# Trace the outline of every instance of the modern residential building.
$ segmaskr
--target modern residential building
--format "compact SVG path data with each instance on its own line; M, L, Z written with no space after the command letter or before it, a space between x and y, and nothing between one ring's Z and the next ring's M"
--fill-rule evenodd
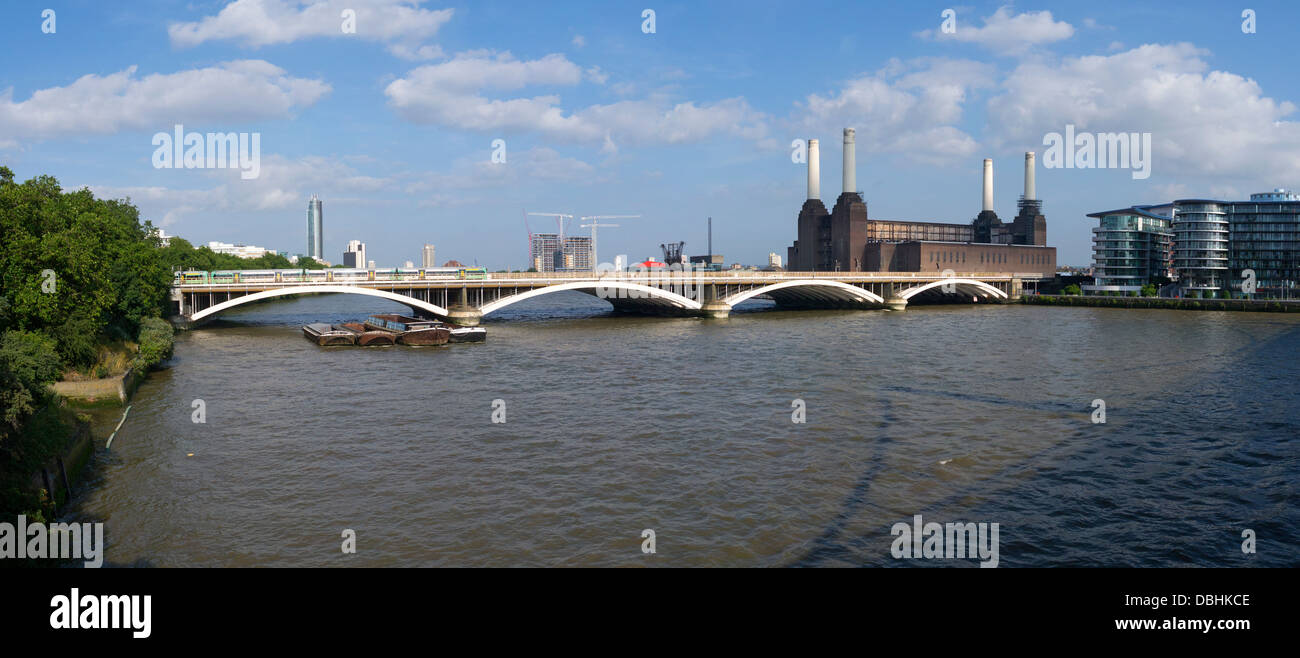
M565 236L561 252L561 270L566 271L592 271L593 267L592 260L592 238L584 236Z
M1085 294L1113 292L1125 295L1131 292L1139 292L1148 284L1166 284L1173 278L1173 205L1159 206L1140 206L1088 214L1099 221L1099 226L1093 229L1094 284L1080 286Z
M435 250L434 244L427 243L423 245L421 267L424 268L431 268L436 267Z
M554 272L556 265L556 256L562 252L561 242L559 233L535 233L530 235L530 267L539 272Z
M1179 289L1185 294L1217 293L1227 288L1230 274L1229 249L1231 205L1213 200L1192 199L1175 201L1174 206L1174 268L1178 275Z
M1138 281L1157 282L1166 275L1175 279L1180 296L1217 296L1242 294L1242 284L1253 274L1256 298L1292 298L1300 296L1300 200L1300 195L1280 188L1271 192L1252 194L1247 202L1206 199L1182 199L1160 206L1136 206L1122 210L1093 213L1087 216L1101 220L1094 232L1094 259L1097 281L1090 289L1098 292L1131 291ZM1161 265L1165 241L1170 241L1168 267Z
M557 233L538 233L530 235L530 266L540 272L592 271L592 239L586 236L562 236Z
M242 258L248 259L260 257L268 253L275 254L274 250L264 248L250 245L225 243L217 241L211 241L207 243L207 248L216 253L232 255Z
M774 268L782 268L782 260L781 256L774 252L770 252L768 256L768 266Z
M797 238L787 250L786 267L792 271L878 271L882 272L955 271L997 271L1054 276L1056 265L1056 249L1046 245L1046 221L1035 188L1035 153L1025 153L1025 188L1018 202L1019 212L1013 222L1003 223L994 212L992 159L983 161L983 206L977 216L969 223L948 223L870 219L866 202L856 187L855 130L846 127L843 134L843 186L832 210L828 212L820 197L819 140L808 139L808 195L797 217Z
M350 268L364 268L367 262L366 255L366 245L358 240L352 240L348 242L343 255L343 266Z
M309 256L318 260L322 260L324 256L323 241L323 203L313 194L309 201L306 218L307 251L305 255Z
M1292 298L1300 296L1300 221L1300 195L1278 187L1273 192L1252 194L1249 200L1231 203L1230 226L1230 266L1235 282L1232 289L1240 292L1245 270L1251 270L1255 275L1256 295L1271 298Z

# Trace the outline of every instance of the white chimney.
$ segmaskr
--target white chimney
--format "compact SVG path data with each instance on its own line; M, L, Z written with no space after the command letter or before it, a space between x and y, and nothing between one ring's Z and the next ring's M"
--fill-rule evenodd
M986 158L983 162L983 211L993 211L993 160Z
M855 149L855 130L852 128L845 128L843 132L843 193L849 193L856 192Z
M1036 199L1035 172L1035 153L1031 151L1025 153L1025 180L1024 199Z
M820 180L819 149L819 140L815 139L809 139L807 156L808 158L808 186L807 199L814 200L820 199Z

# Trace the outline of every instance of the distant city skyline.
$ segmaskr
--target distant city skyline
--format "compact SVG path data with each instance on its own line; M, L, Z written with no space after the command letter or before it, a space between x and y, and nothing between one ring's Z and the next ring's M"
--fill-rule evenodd
M600 237L600 253L639 261L658 254L658 244L686 241L688 254L705 251L705 217L715 218L714 248L736 262L760 264L789 245L805 176L794 141L819 138L827 162L838 162L840 128L858 130L857 180L872 217L899 221L969 223L980 210L979 160L990 156L1000 172L1014 171L1025 151L1044 153L1046 136L1079 132L1150 134L1150 178L1134 180L1129 169L1058 168L1043 157L1037 183L1061 265L1091 262L1091 211L1180 198L1244 199L1256 191L1300 187L1299 128L1290 27L1300 23L1300 5L1280 2L1255 2L1257 31L1244 32L1240 9L1202 0L1171 14L1119 0L1050 8L986 1L955 7L955 31L945 32L939 8L896 3L776 2L759 11L727 3L670 3L657 6L657 32L642 33L640 8L598 3L580 12L488 0L468 6L372 0L352 35L307 2L268 0L181 5L145 0L142 5L75 4L58 10L58 33L42 34L39 20L0 22L3 41L42 65L9 68L0 87L0 160L22 179L49 174L71 189L87 185L100 196L133 199L144 218L196 244L234 239L299 253L304 247L302 204L314 191L332 207L319 254L337 254L357 235L386 262L419 261L418 245L433 234L445 256L502 270L528 264L524 211L640 214L644 218ZM237 169L154 168L152 136L180 124L188 131L260 135L260 174L246 181ZM1018 180L1004 175L995 180L996 213L1014 216ZM823 197L836 197L840 183L828 176Z

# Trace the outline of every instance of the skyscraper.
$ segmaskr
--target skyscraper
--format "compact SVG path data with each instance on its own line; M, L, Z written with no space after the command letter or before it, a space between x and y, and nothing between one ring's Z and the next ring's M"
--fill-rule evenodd
M427 243L423 246L422 255L422 267L426 269L436 267L435 252L435 245Z
M305 255L323 261L323 213L322 202L313 194L307 208L307 250Z

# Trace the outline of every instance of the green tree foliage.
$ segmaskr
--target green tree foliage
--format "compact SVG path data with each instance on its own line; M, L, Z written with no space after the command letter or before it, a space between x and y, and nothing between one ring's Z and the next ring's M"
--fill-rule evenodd
M58 378L60 371L60 359L53 339L41 333L25 331L5 331L0 337L0 446L9 447L12 438L31 414L47 401L49 394L49 385Z
M149 234L153 227L140 222L137 209L128 202L96 199L88 189L65 193L54 178L44 175L17 185L7 169L0 173L0 233L6 238L0 245L0 289L9 302L7 325L18 330L39 331L56 340L58 352L66 366L82 366L94 361L96 344L105 336L135 337L142 318L161 314L171 280L170 269L161 261Z
M157 249L157 254L164 269L169 273L176 270L195 270L204 271L270 269L321 269L323 265L312 260L300 258L297 265L290 263L289 258L276 254L266 254L257 258L245 259L229 254L219 254L211 250L206 246L195 248L186 240L174 237L170 239L168 247Z
M1080 286L1076 284L1071 284L1064 287L1061 294L1068 295L1078 295L1082 294Z
M1141 290L1141 296L1146 297L1154 297L1158 295L1158 288L1153 284L1150 283L1143 286Z
M149 317L142 321L139 336L139 350L135 360L135 366L142 370L150 368L170 357L173 349L174 333L172 326L166 321L157 317Z

